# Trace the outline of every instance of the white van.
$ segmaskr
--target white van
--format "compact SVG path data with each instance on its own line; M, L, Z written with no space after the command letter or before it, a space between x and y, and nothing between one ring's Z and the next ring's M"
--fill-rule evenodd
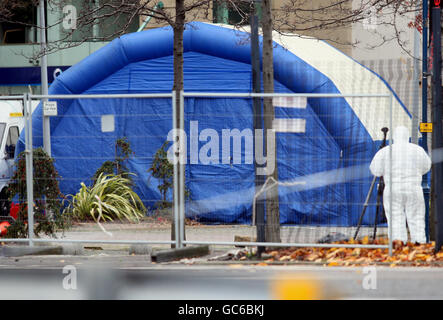
M14 172L14 155L17 142L25 124L23 113L23 101L5 100L0 100L0 216L9 216L9 205L8 196L6 190L9 182ZM34 111L40 101L32 101L32 111Z

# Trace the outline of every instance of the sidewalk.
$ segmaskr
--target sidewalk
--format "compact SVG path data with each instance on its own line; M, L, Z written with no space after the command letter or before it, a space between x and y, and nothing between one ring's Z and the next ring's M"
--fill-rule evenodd
M167 222L143 222L135 224L114 222L102 224L106 232L102 231L98 224L92 222L77 224L63 234L58 235L61 239L84 240L121 240L162 241L169 241L171 238L171 225ZM233 242L236 236L247 237L254 241L256 237L256 227L248 225L212 225L194 224L185 226L186 238L188 241L217 242ZM348 239L353 237L355 232L355 228L333 227L281 226L281 238L282 242L303 243L317 243L321 238L333 233L339 233L343 235ZM359 233L359 237L368 236L372 236L373 231L373 227L362 227ZM384 227L377 230L377 236L386 236L388 229Z

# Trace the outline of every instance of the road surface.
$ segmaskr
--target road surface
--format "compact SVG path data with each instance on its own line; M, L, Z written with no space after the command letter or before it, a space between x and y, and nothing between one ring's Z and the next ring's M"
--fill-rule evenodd
M332 267L291 265L283 266L262 266L230 263L222 264L203 263L204 259L190 264L189 259L181 262L155 264L150 261L149 256L131 256L124 252L109 254L103 252L84 256L46 256L0 257L0 299L105 299L210 300L214 299L231 300L282 299L288 296L288 285L289 293L301 290L307 286L316 289L307 297L323 299L443 299L443 268L413 267Z

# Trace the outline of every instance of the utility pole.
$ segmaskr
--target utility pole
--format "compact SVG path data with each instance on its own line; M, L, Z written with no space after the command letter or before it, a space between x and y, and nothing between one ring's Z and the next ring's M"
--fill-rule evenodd
M39 0L40 24L40 36L42 57L41 58L41 83L42 95L48 95L48 86L47 63L47 56L46 52L47 48L46 41L46 32L45 9L45 0ZM45 152L51 157L50 125L50 120L49 116L43 115L43 144ZM43 104L48 100L46 98L42 100Z
M251 28L251 57L252 77L253 93L261 93L260 53L259 46L259 38L258 31L259 19L257 13L257 2L254 1L251 10L250 20ZM265 220L264 201L260 199L257 199L255 218L257 242L265 242ZM254 117L253 121L254 131L254 143L257 141L255 137L256 130L262 130L263 128L262 107L261 98L253 97L253 103ZM265 180L263 175L259 173L260 169L256 161L255 176L256 193L263 185ZM258 246L257 251L258 258L266 248L262 246ZM256 144L253 148L257 148ZM263 138L261 142L263 145Z
M442 115L442 97L441 74L441 15L440 0L434 0L434 6L432 9L432 22L433 44L433 61L432 90L433 126L432 145L432 150L437 150L443 148ZM436 163L433 163L432 170L432 176L434 189L435 215L436 238L435 241L435 251L439 251L443 244L443 162Z
M419 90L420 74L419 58L420 52L420 34L416 27L413 29L414 37L414 52L413 65L414 71L413 92L413 96L412 129L411 142L418 145L419 111L419 102L420 88ZM415 15L416 22L417 20L418 11Z
M427 123L428 119L427 115L428 111L427 109L428 91L427 93L428 87L428 42L428 0L423 0L422 5L422 73L422 122ZM424 194L426 212L425 216L426 238L429 243L430 240L430 209L429 205L430 193L430 188L427 174L424 174L422 182L422 186ZM422 131L422 136L421 145L426 152L428 152L427 133Z

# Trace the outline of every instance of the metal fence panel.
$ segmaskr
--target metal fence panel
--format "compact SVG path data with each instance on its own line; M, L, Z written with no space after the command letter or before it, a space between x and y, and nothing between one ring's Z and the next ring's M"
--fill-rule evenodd
M58 115L51 117L52 153L58 171L63 172L60 182L62 190L79 191L81 181L87 186L92 186L92 176L100 165L117 157L116 141L124 137L135 149L129 160L131 169L139 173L134 179L135 189L148 208L146 223L136 224L117 223L77 225L58 236L58 240L32 237L32 218L29 222L30 235L29 242L54 242L174 244L179 247L186 244L243 245L255 246L263 243L257 242L257 206L264 206L272 185L278 185L278 194L273 194L279 202L281 243L266 242L267 246L362 247L388 248L387 245L328 244L337 238L350 239L355 233L366 198L368 205L358 237L373 236L374 220L378 225L378 235L388 237L391 233L382 214L375 220L376 189L368 196L372 178L367 167L380 145L383 135L381 128L399 125L405 119L393 116L393 100L391 95L384 93L362 94L323 94L181 93L180 104L176 105L175 94L163 94L62 95L54 96L27 95L21 98L28 102L47 98L58 103ZM157 205L162 193L147 193L142 190L155 190L160 182L156 179L144 179L158 149L168 139L172 145L172 154L185 161L174 164L167 200L174 203L173 208L160 213ZM265 98L273 98L275 114L272 131L256 131L253 125L252 100ZM42 140L41 131L31 127L42 123L42 116L37 113L32 117L26 117L27 125L25 150L31 150L31 140L34 147ZM273 169L265 155L275 146L276 166ZM32 169L32 153L27 152L28 180ZM29 203L34 203L31 182L27 181ZM268 173L274 169L278 171L278 179L273 179L266 175L265 167ZM263 143L263 138L269 134L268 142L275 138L275 145ZM256 184L257 170L264 179L262 184ZM176 238L171 241L171 225L173 221ZM349 109L338 113L336 108L345 105ZM32 217L33 206L28 207L28 216ZM186 144L175 144L177 138ZM29 103L26 116L32 109ZM160 227L158 220L166 220ZM147 147L155 143L157 148Z
M150 179L148 170L152 164L155 152L161 147L173 125L172 118L172 94L87 95L41 96L36 95L27 97L38 100L48 97L50 101L57 101L58 114L51 117L51 126L52 155L57 170L61 176L59 180L62 197L57 201L63 201L63 209L73 200L72 196L79 192L82 182L87 189L92 187L94 183L93 175L103 163L111 164L117 171L121 160L122 165L127 166L127 170L136 174L131 176L131 188L136 192L148 209L145 217L138 223L119 222L105 223L98 221L74 221L74 225L67 230L56 235L57 239L41 235L38 239L33 237L33 206L29 206L29 233L30 245L34 242L69 242L130 244L134 243L153 244L174 244L177 240L171 240L170 222L174 219L171 208L159 209L154 205L161 199L157 178ZM37 110L33 116L27 118L26 143L21 146L26 152L32 148L29 141L33 141L33 147L39 146L43 138L38 126L42 121L42 112ZM47 204L51 199L33 199L32 183L28 182L28 203L36 203L40 200ZM27 169L32 171L32 153L27 152ZM130 148L126 155L122 154L121 146ZM38 185L38 177L35 173L34 180ZM35 220L37 226L42 221ZM15 241L13 238L5 241Z
M191 192L191 196L186 205L186 216L201 222L204 227L186 228L186 244L209 243L216 244L257 245L256 236L255 206L254 199L259 200L271 184L279 184L278 195L281 225L280 234L283 246L332 246L321 242L331 241L335 237L352 238L355 232L359 215L369 190L371 176L367 168L380 143L382 125L393 127L390 122L391 96L387 94L261 94L185 93L186 100L185 104L188 139L189 144L186 183ZM252 141L257 142L252 136L252 97L274 97L276 141L278 180L267 179L264 185L255 186L254 164L257 167L256 155L248 145ZM364 107L372 98L379 108L364 111L366 131L372 134L371 139L362 140L361 129L352 127L352 115L340 114L333 111L340 99L346 99L346 103ZM376 196L376 188L371 196L369 206L359 236L372 236ZM346 136L339 135L333 136L329 130L338 123L350 130ZM378 227L378 235L387 237L386 220L383 225ZM235 150L235 142L242 141L240 150ZM342 208L350 213L337 215ZM209 99L215 107L208 111ZM360 152L349 153L354 148L361 148ZM337 148L337 141L348 146ZM376 223L383 224L381 213ZM404 118L393 121L397 126ZM347 197L336 197L339 193ZM387 245L376 245L387 249ZM322 109L328 111L321 114Z

